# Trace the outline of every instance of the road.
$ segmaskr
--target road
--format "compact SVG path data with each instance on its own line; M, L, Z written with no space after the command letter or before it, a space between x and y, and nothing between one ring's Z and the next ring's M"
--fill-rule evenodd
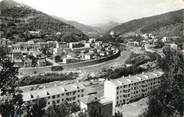
M105 68L109 68L114 67L114 68L123 66L125 63L125 62L129 57L131 52L129 51L122 51L121 54L122 55L118 57L118 58L104 62L97 64L83 67L74 69L66 69L61 72L65 72L63 73L68 72L80 72L80 76L79 80L80 79L84 78L88 76L88 74L100 74L98 73L102 71L101 70Z

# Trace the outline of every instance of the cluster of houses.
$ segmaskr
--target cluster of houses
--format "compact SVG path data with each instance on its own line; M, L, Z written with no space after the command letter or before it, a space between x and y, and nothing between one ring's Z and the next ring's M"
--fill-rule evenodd
M44 49L50 48L48 50L48 52L52 53L55 47L56 49L58 45L59 44L55 41L41 42L34 43L36 42L33 41L29 41L25 42L19 42L9 45L8 44L9 55L10 59L15 62L18 66L23 67L31 67L42 66L46 66L47 64L46 57L48 56L43 53Z
M58 48L58 43L57 41L39 42L30 41L24 42L18 42L14 43L12 42L8 39L2 38L0 41L1 46L7 47L7 55L10 59L11 60L16 64L21 67L43 66L47 65L46 57L48 56L43 53L44 49L48 52L46 53L53 53L55 48Z
M44 66L48 64L47 58L51 59L56 62L67 63L79 62L87 60L98 59L104 57L106 57L112 55L118 51L117 48L107 43L103 43L100 41L96 41L96 39L92 38L87 41L86 40L77 42L64 43L60 43L56 41L38 42L34 40L32 40L25 42L19 42L13 43L9 40L4 38L0 39L0 43L2 46L6 46L8 49L8 55L11 60L21 67Z
M112 55L117 52L117 48L116 48L110 44L106 43L102 43L101 41L96 41L96 39L92 38L87 41L74 42L68 43L68 48L59 48L63 50L60 50L56 55L58 59L59 56L60 61L64 63L68 63L82 61L88 60L97 59L104 57L106 57Z
M126 44L128 45L133 46L138 46L143 47L148 44L151 45L155 46L159 43L159 39L156 39L158 38L154 36L154 35L150 33L147 33L143 34L136 34L136 37L141 38L143 38L138 41L130 41ZM162 40L161 38L161 42L166 42L167 38L165 37L164 36Z
M172 48L174 50L180 50L184 49L184 47L183 43L179 43L176 41L173 40L179 40L178 38L180 37L163 37L159 39L157 37L150 33L147 33L143 34L138 34L135 36L143 38L138 41L132 40L130 39L127 43L128 46L131 46L140 47L145 50L149 49L146 47L157 48L168 47Z

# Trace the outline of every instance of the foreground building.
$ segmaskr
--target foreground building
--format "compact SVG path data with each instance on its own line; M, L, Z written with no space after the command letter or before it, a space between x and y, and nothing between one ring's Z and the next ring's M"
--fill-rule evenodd
M113 113L112 114L113 108L112 108L113 106L112 101L104 97L99 98L94 95L90 95L86 96L82 98L81 97L80 106L81 110L88 113L89 117L99 116L100 117L100 116L107 117L112 117Z
M158 70L159 71L156 71L144 73L137 75L127 77L123 77L119 79L112 80L110 81L108 80L104 82L104 96L113 101L113 108L120 106L121 106L124 104L131 103L129 102L134 101L143 97L148 96L150 92L154 89L158 88L160 86L161 82L161 77L163 74L163 72Z
M84 96L84 94L85 86L79 83L75 83L77 84L72 84L61 86L55 86L47 88L38 89L30 91L27 91L22 93L23 97L23 101L29 103L35 102L38 99L45 99L47 102L46 107L48 107L54 104L58 105L65 101L67 101L69 103L80 103L80 98Z

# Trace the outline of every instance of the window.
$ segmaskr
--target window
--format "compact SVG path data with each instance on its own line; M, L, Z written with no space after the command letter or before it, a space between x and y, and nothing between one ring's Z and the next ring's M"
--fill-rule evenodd
M57 103L60 103L60 100L57 100Z
M55 99L55 96L52 96L53 99Z
M57 95L58 99L60 96L61 95Z
M47 98L50 99L50 96Z
M82 93L81 97L85 96L83 95Z
M48 106L50 103L51 102L48 102Z

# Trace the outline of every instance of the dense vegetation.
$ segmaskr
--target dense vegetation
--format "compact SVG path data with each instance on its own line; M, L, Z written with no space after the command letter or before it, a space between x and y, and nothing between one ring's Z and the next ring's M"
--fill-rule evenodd
M68 74L59 74L49 73L44 75L32 76L22 77L24 78L19 79L18 84L20 86L30 85L39 84L51 82L55 81L59 81L70 80L77 79L75 78L79 75L76 73L72 73L72 72Z
M36 39L50 40L67 41L65 42L76 41L87 39L87 36L83 34L83 33L74 27L61 21L54 18L43 13L26 6L20 6L18 7L16 2L10 1L2 1L1 3L0 1L0 6L4 6L1 9L0 20L1 18L1 27L0 32L2 37L8 38L15 41L26 41L28 40L38 38ZM30 31L40 31L40 34L36 35L30 35L28 32ZM15 4L16 5L11 5L11 7L9 7L10 2L11 4ZM59 32L58 36L57 32Z
M150 53L144 54L138 54L132 53L125 63L128 65L122 66L118 68L106 68L102 69L101 74L101 75L96 77L88 76L89 77L85 80L98 79L98 78L111 79L116 79L121 77L124 76L134 75L137 74L150 70L151 69L145 69L140 67L140 65L144 64L148 62L151 62L156 61L157 63L157 57L158 55Z
M152 93L149 98L148 104L148 108L147 111L140 117L183 117L184 113L184 58L182 53L176 51L169 48L164 48L163 53L164 51L165 56L161 61L160 66L163 70L165 73L165 75L163 77L162 83L160 88L152 92Z
M145 33L152 32L152 33L157 35L158 36L183 36L183 15L182 15L184 11L183 9L181 10L180 10L163 14L155 16L138 19L127 22L120 25L110 30L109 32L113 30L114 31L118 32L122 34L133 32L140 32Z
M13 117L13 116L15 113L20 111L20 108L23 103L22 99L22 95L21 95L19 90L16 89L16 83L18 79L17 75L18 73L18 68L14 66L14 63L13 63L6 58L6 53L3 48L0 48L0 81L0 91L1 89L0 96L1 97L0 104L0 114L4 117Z

